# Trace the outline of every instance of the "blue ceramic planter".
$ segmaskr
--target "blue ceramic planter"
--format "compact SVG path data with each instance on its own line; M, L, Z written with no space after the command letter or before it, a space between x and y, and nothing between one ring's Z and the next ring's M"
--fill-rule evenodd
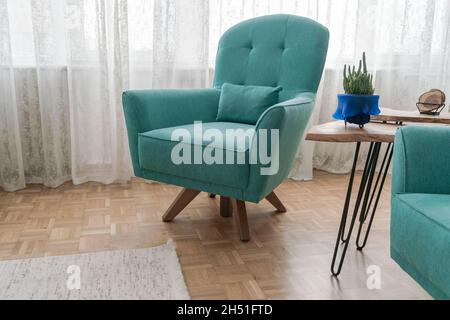
M370 116L380 114L379 103L379 95L362 95L342 94L338 94L338 106L336 111L332 117L338 120L343 120L346 122L356 124L361 127L370 121Z

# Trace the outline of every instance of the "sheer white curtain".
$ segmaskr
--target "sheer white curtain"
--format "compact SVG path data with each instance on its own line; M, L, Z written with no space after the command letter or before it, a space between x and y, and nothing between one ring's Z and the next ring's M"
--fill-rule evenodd
M363 51L367 52L371 71L376 75L376 85L382 105L400 109L414 109L417 98L421 92L435 87L450 91L450 1L440 0L215 0L0 0L0 186L9 191L20 189L27 183L43 183L53 188L70 179L77 183L96 181L107 183L129 179L131 170L121 104L121 92L125 89L176 87L207 87L211 85L216 49L219 37L228 27L246 18L274 13L287 13L307 16L328 26L332 35L327 64L311 124L329 121L336 105L336 94L341 91L341 70L344 63L355 63ZM318 144L304 142L292 174L295 179L311 179L313 167L341 173L349 171L353 148L348 145Z
M361 57L363 51L367 52L371 71L376 77L376 91L381 97L381 106L406 110L414 110L419 95L425 91L437 87L450 94L450 1L446 0L287 0L280 1L262 0L255 1L238 0L213 1L210 22L211 37L210 50L214 52L219 35L230 26L243 19L273 13L291 13L311 18L327 26L330 31L330 44L326 68L317 99L315 110L311 124L315 124L330 121L337 104L337 93L342 92L342 70L344 64L355 64ZM336 173L345 173L350 170L353 156L354 145L304 142L291 175L295 180L312 179L312 167ZM209 59L215 59L212 54Z
M76 184L91 181L106 183L129 179L132 173L121 102L122 90L131 89L166 87L206 87L209 83L208 48L208 2L203 0L184 1L178 0L165 1L127 0L0 0L0 169L0 186L11 192L24 187L26 183L43 183L48 186L55 187L68 180L73 180Z

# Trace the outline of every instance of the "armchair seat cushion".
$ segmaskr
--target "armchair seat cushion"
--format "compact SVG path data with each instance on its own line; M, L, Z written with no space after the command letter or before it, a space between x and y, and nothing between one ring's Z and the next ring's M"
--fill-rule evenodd
M139 134L138 141L139 162L142 169L194 180L207 183L212 183L238 189L245 189L248 184L250 168L248 156L255 127L251 125L229 122L211 122L202 124L202 132L206 133L211 129L225 137L223 143L218 139L209 139L203 135L194 134L194 125L188 125L159 129ZM190 150L188 158L191 164L187 163L175 163L172 158L173 149L181 143L184 150ZM208 164L201 157L201 163L197 163L194 155L195 150L215 156L224 160L224 164L216 163ZM172 134L176 131L182 130L190 135L191 140L186 142L178 136ZM240 136L244 143L237 143L234 135L226 134L227 130L231 130ZM245 159L245 164L236 164L238 157ZM227 158L234 159L233 164L225 164ZM181 152L175 152L177 156Z
M450 299L450 275L448 267L450 263L450 195L444 194L431 194L411 193L394 195L392 201L391 236L391 253L393 258L426 289L436 298Z

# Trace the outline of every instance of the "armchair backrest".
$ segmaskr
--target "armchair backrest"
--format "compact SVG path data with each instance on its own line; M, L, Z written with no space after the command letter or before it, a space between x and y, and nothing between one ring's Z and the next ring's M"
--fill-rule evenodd
M418 126L408 125L399 129L396 134L394 152L394 156L392 174L392 194L411 193L450 194L450 127L430 126Z
M328 29L320 24L308 18L283 14L278 14L251 19L238 24L227 31L220 40L216 63L216 73L214 83L214 88L220 88L225 82L240 85L282 86L283 90L280 94L280 102L290 99L302 92L311 92L316 93L322 75L327 53L329 38Z

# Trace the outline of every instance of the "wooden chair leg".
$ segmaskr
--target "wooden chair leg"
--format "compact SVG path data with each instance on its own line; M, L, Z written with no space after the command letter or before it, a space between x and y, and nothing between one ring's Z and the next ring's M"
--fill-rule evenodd
M287 211L286 209L280 200L274 192L271 192L266 198L277 210L277 212L281 213L285 213Z
M200 191L195 190L191 189L183 189L171 205L167 210L163 216L163 221L166 222L171 222L191 201L195 199L200 192Z
M248 222L246 209L245 202L240 200L232 199L233 210L236 224L238 229L241 241L249 241L250 239L250 235Z
M232 217L233 208L232 207L231 199L227 197L221 196L220 199L220 215L225 218Z

